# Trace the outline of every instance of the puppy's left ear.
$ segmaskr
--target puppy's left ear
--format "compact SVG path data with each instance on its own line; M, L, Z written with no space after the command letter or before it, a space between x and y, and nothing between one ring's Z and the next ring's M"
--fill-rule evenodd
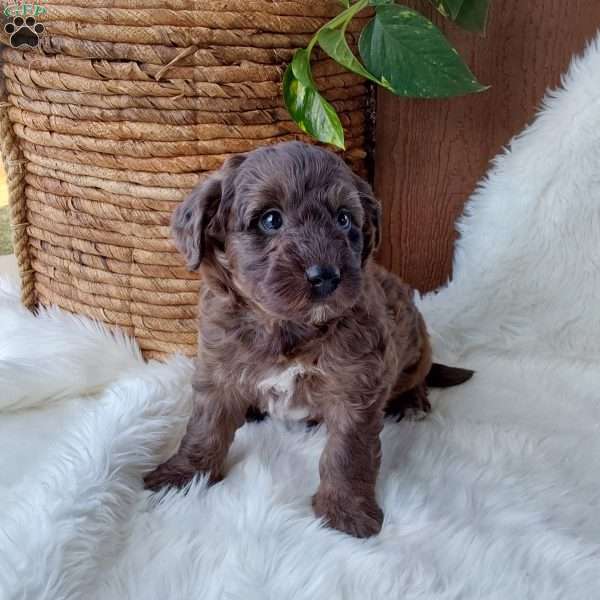
M359 193L360 198L364 213L364 221L362 230L363 236L363 244L362 259L363 263L378 249L381 239L381 207L379 202L376 198L370 185L363 179L357 175L353 175L355 185Z

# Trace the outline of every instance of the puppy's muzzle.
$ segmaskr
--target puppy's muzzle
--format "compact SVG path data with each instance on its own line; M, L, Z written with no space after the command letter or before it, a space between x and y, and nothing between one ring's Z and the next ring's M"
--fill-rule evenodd
M339 269L332 265L312 265L305 271L306 277L311 286L311 290L314 297L321 299L331 295L336 289L341 281L341 277Z

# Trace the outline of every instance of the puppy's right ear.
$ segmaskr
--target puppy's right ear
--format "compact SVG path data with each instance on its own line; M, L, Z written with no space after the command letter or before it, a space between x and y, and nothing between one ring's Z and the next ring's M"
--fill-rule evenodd
M205 254L207 231L211 223L211 235L219 234L224 237L229 210L233 201L233 177L236 171L245 160L245 155L235 155L228 159L220 170L195 187L190 194L177 208L174 212L171 221L171 233L177 248L185 257L188 269L192 271L198 270Z
M363 248L362 257L363 263L378 249L381 239L381 207L379 202L376 198L370 185L363 179L357 175L353 175L356 188L359 194L364 213L363 236Z
M206 247L205 231L208 224L217 211L222 196L222 173L219 171L202 183L198 184L173 213L171 221L171 233L176 246L186 259L187 266L190 271L196 271L200 266Z

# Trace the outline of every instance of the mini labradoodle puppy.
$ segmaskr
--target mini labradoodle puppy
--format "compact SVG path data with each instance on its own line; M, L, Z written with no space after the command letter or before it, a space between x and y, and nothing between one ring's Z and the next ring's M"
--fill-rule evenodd
M412 299L412 293L400 279L375 264L371 257L380 240L380 207L369 185L353 173L338 156L317 147L294 142L264 148L229 159L222 169L198 186L173 214L172 229L175 241L191 270L201 269L203 281L200 304L199 356L194 379L195 409L177 454L146 477L146 486L155 489L168 484L182 486L198 472L206 472L214 483L224 477L224 462L236 430L242 425L250 408L290 418L303 418L325 422L329 438L320 461L320 485L313 499L314 511L332 527L362 538L378 533L384 517L374 495L381 454L380 435L386 411L401 415L406 408L428 411L426 378L432 366L431 351L425 324ZM460 383L472 373L439 366L429 375L440 384Z

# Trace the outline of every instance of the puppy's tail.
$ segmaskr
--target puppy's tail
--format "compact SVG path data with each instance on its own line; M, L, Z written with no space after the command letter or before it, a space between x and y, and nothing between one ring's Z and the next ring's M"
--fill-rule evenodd
M443 388L455 386L463 383L469 380L474 375L474 371L472 370L448 366L437 363L433 363L431 369L425 379L427 386L435 388Z

